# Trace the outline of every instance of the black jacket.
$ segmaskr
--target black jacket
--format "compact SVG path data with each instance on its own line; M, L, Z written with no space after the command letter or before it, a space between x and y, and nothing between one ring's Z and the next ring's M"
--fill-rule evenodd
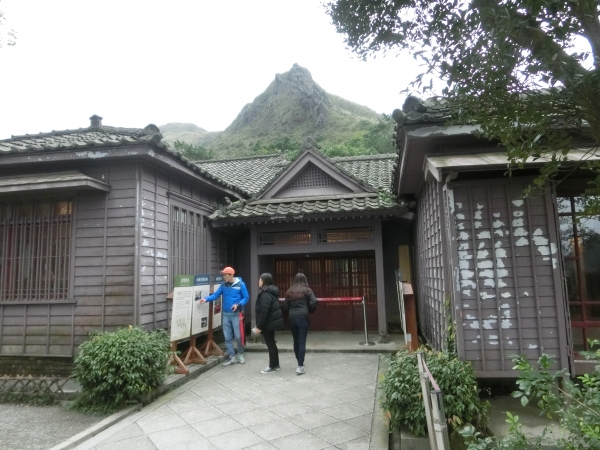
M292 300L286 297L283 307L283 312L288 313L290 318L297 317L309 317L309 313L316 311L317 300L312 290L309 289L309 293L301 298Z
M279 289L274 285L270 285L261 290L258 295L255 308L256 322L256 327L261 330L280 330L284 328L284 321L279 298Z

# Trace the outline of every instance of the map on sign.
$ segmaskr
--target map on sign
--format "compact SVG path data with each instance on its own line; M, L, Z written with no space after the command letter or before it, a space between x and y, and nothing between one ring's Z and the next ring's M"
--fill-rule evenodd
M196 335L209 330L209 303L200 304L198 300L202 298L206 298L209 294L210 286L210 275L195 275L194 280L194 297L192 317L192 335Z
M179 275L175 277L175 286L174 290L172 311L170 340L175 341L189 338L190 334L192 318L192 307L194 291L194 275Z

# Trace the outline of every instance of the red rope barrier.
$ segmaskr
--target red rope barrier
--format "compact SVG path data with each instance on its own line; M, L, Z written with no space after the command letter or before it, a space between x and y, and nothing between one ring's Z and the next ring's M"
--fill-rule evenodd
M440 389L430 372L428 367L423 358L423 362L424 368L429 379L431 383L435 390L440 391Z

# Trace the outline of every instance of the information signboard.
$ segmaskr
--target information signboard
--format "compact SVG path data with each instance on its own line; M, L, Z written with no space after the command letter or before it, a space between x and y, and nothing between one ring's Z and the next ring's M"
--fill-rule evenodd
M212 326L213 330L221 326L222 324L222 296L220 296L214 300L213 305L213 317ZM213 293L217 290L223 281L223 275L215 275L213 281Z
M210 275L195 275L194 280L194 295L192 319L192 335L196 335L208 330L209 328L209 303L200 304L199 299L205 298L209 295L210 287Z
M171 325L171 333L170 338L171 342L189 338L190 334L192 318L192 305L194 297L194 275L179 275L175 277L175 284L173 298Z

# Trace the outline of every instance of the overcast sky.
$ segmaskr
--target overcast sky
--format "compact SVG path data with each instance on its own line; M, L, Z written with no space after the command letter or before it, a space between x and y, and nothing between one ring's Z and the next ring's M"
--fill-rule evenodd
M101 115L105 125L141 128L150 123L189 122L211 131L223 130L231 123L243 106L262 93L278 73L287 72L295 62L308 69L316 82L328 92L369 107L380 113L389 113L401 106L405 96L401 92L420 70L411 56L378 58L364 62L345 49L342 35L337 34L319 0L228 0L0 0L0 9L5 15L5 28L14 28L18 37L16 46L0 48L0 140L15 135L88 126L91 114Z

